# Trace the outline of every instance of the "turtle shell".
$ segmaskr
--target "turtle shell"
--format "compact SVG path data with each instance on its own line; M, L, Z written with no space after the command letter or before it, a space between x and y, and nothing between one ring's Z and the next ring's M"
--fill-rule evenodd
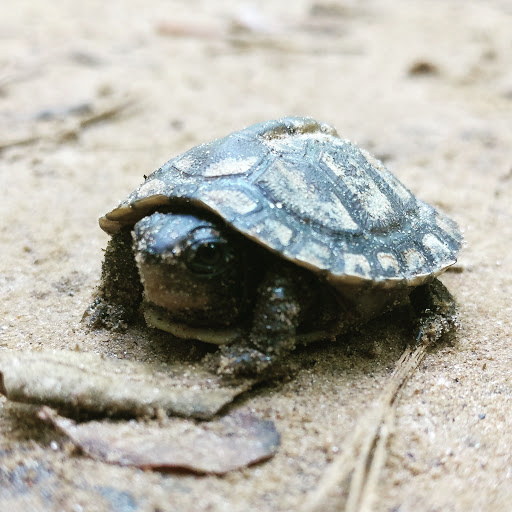
M337 283L357 283L369 282L392 286L398 283L416 285L440 273L455 262L462 243L462 237L455 222L431 206L419 200L375 158L349 141L340 139L334 128L309 118L289 117L258 124L211 142L196 147L170 160L147 178L144 183L116 208L100 219L100 225L107 233L114 233L123 226L131 225L162 206L182 201L210 210L222 218L237 231L289 260L318 272L322 272Z

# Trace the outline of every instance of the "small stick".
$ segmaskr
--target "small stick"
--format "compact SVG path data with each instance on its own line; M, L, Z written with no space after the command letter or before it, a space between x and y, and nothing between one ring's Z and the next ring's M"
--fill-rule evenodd
M134 104L134 99L129 98L107 106L97 109L97 111L82 117L76 123L63 129L59 127L54 128L50 133L44 133L21 137L12 140L0 141L0 153L7 148L32 144L44 140L54 140L61 142L70 138L76 138L81 131L86 128L97 123L113 118L128 107Z
M393 431L394 419L394 407L399 392L413 373L426 353L429 344L418 344L414 350L407 348L398 361L395 370L380 395L361 422L351 438L347 443L348 449L337 457L322 476L316 489L308 496L301 510L309 512L325 510L323 506L326 498L334 492L348 476L352 473L345 511L350 512L370 512L374 499L379 475L386 461L386 448L389 438Z

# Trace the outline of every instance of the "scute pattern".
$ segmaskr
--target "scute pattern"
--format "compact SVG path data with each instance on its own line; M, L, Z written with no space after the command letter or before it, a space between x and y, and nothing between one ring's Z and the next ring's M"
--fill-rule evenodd
M415 283L440 273L454 262L462 243L462 237L455 222L425 203L419 200L374 157L348 141L340 139L333 128L309 118L285 118L258 124L209 143L200 145L169 161L156 171L118 207L101 219L100 224L106 231L112 232L155 210L155 203L165 204L180 199L208 209L219 215L235 229L286 258L317 271L328 272L334 281L373 281L389 286ZM152 201L147 199L152 193L158 194Z
M256 183L256 184L265 190L267 196L276 204L285 205L286 210L305 222L316 224L320 228L327 228L333 232L345 232L360 233L361 229L356 221L351 216L329 183L322 180L321 172L315 175L309 171L310 162L305 161L302 166L278 158L268 166L266 171Z

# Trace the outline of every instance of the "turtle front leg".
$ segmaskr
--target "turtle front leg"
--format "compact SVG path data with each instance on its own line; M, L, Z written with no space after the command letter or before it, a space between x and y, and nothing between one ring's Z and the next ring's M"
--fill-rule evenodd
M455 300L449 291L438 279L434 279L431 283L418 287L411 292L410 299L412 305L418 318L418 331L417 341L428 344L432 344L436 342L443 336L451 333L457 329L458 323Z
M259 287L257 300L254 309L252 327L247 340L227 346L221 347L217 369L218 373L235 376L260 374L268 370L272 365L285 357L295 348L296 332L299 322L300 307L296 283L286 272L278 274L270 271L265 277Z
M104 327L115 330L125 328L127 324L136 315L142 296L142 287L132 248L133 242L130 228L124 228L112 236L108 243L102 267L101 281L94 300L84 313L81 321L91 328Z

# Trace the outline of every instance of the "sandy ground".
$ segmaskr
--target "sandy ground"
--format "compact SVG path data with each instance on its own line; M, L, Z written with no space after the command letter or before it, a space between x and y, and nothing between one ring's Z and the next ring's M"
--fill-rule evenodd
M379 457L378 473L369 478L361 499L354 502L348 481L357 473L334 473L334 493L322 502L320 510L430 511L509 510L512 499L512 386L511 369L512 210L512 4L506 0L474 1L402 0L260 2L251 6L231 0L98 2L18 0L15 10L6 1L0 5L0 164L1 188L0 349L76 348L122 358L150 360L161 350L151 346L151 335L141 325L124 333L84 332L79 321L98 282L105 236L96 221L162 163L189 147L259 121L287 115L308 115L335 125L340 133L376 154L420 197L440 207L461 224L467 243L455 272L446 273L442 279L459 301L462 326L455 340L429 351L396 398ZM312 346L293 355L299 370L287 381L261 386L235 404L274 421L283 438L280 450L272 460L223 477L151 472L103 464L78 455L61 436L35 419L35 408L0 401L0 503L3 510L129 511L220 510L297 510L312 507L314 494L338 461L361 456L353 434L372 427L366 413L383 393L411 332L390 314L343 342Z

